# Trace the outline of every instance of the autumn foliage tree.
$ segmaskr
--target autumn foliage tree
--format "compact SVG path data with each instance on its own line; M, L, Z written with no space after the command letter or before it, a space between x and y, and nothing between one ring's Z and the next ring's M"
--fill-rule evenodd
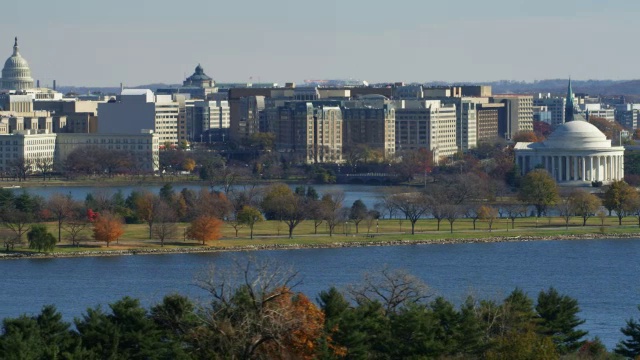
M192 221L187 229L187 234L190 238L195 239L202 242L202 246L206 244L206 242L216 240L221 237L221 233L222 221L215 217L207 215L201 215Z
M96 241L106 242L108 248L110 243L119 238L124 232L122 219L118 216L109 212L104 212L97 215L96 219L93 222L93 236Z

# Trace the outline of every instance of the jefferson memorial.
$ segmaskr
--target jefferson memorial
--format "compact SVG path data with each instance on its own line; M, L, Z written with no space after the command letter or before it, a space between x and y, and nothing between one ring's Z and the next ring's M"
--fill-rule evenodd
M591 186L591 182L600 181L605 184L618 180L622 180L624 176L624 146L614 146L599 129L585 120L583 116L575 111L571 83L569 82L566 110L566 122L558 127L545 141L538 143L520 142L515 145L515 158L522 175L536 168L545 168L559 184L571 186Z

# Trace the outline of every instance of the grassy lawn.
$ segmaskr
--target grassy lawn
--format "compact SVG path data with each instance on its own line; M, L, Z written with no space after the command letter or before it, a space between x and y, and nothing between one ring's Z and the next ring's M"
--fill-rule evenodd
M233 227L226 223L222 229L223 239L209 243L206 247L229 249L254 245L327 245L337 243L363 242L382 243L392 241L430 241L437 242L470 239L484 239L498 237L546 237L603 233L612 235L621 234L640 233L637 217L624 217L622 226L618 226L618 219L614 217L606 217L603 227L599 218L589 218L586 228L582 226L582 219L572 218L567 227L563 218L558 217L551 218L516 218L514 229L509 219L499 219L494 222L490 232L487 222L477 221L475 231L472 219L457 219L453 225L453 234L448 220L441 220L439 232L436 219L423 219L417 222L415 227L416 235L410 235L411 225L409 221L391 220L384 219L368 224L364 221L359 224L359 231L356 235L356 226L351 222L336 226L334 235L329 237L327 225L323 222L316 230L313 221L304 221L294 229L293 239L288 239L288 228L285 223L276 221L267 221L256 224L254 228L254 239L249 238L250 231L248 227L239 228L237 238ZM65 239L66 233L62 232L63 240L57 244L55 252L61 254L82 251L99 251L161 248L158 240L149 238L149 227L145 224L125 224L125 234L116 242L112 242L107 249L105 243L93 241L89 226L84 232L85 239L79 247L74 247ZM179 223L176 238L166 241L164 248L171 249L202 247L201 243L183 237L188 223ZM16 252L33 252L27 248L26 240L15 248ZM57 236L57 223L46 223L50 232ZM5 228L0 235L10 235Z

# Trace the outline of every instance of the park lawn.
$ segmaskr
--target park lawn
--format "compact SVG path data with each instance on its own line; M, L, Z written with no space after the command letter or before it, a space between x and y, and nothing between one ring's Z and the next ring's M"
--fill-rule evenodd
M233 227L226 222L223 227L221 240L208 243L205 247L209 247L227 249L257 245L299 245L303 246L316 245L322 246L338 243L387 243L391 241L431 241L435 243L460 239L483 239L499 237L545 237L592 234L627 234L640 232L637 217L627 217L623 219L623 225L619 227L617 217L606 217L603 227L599 218L588 219L587 226L582 227L582 218L572 217L566 229L564 219L559 217L549 218L517 218L514 230L509 219L496 219L490 232L486 222L477 221L475 231L472 219L457 219L453 225L453 233L450 232L450 223L442 219L438 232L436 219L422 219L416 222L416 235L410 235L410 222L406 220L390 219L379 219L376 234L376 222L372 223L368 232L366 221L361 222L358 235L352 222L336 226L334 234L330 237L325 223L319 226L315 235L314 221L303 221L294 230L292 239L288 239L288 227L282 221L265 221L256 224L254 228L254 239L249 238L249 227L239 228L237 239ZM55 252L60 254L82 251L104 251L160 248L160 242L155 239L149 239L149 229L147 224L126 224L124 228L124 234L119 240L111 243L107 249L106 243L93 241L91 228L87 227L83 234L87 240L82 242L80 247L71 246L65 238L65 231L62 232L63 239L56 248ZM179 223L176 238L165 241L164 249L172 249L202 247L201 243L184 237L188 223ZM47 222L46 226L57 238L57 222ZM31 252L24 241L22 246L15 249L21 252Z

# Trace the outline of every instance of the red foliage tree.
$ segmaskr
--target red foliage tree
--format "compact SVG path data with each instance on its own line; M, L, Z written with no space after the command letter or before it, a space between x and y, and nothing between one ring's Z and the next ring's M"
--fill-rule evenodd
M108 212L104 212L104 213L97 215L93 223L93 236L95 240L100 241L106 242L108 248L111 242L119 238L124 232L122 219L115 215Z

